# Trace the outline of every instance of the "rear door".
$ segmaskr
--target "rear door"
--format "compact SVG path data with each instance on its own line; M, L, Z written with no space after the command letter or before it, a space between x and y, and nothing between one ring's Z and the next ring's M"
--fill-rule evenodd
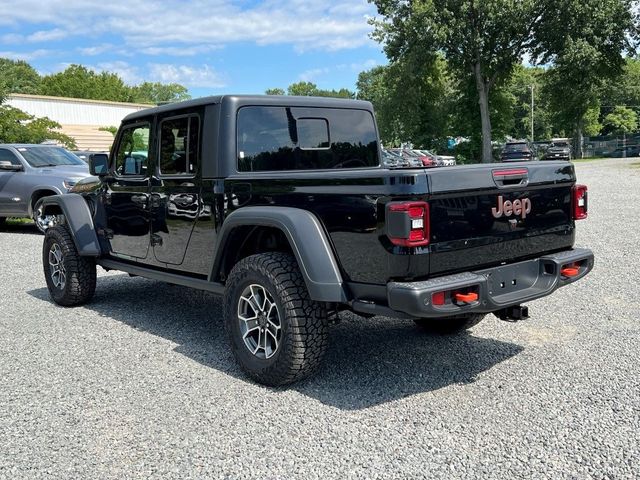
M204 209L197 175L200 173L200 145L202 118L201 111L194 110L171 116L158 119L158 162L151 180L151 240L154 255L157 261L176 266L183 263L186 252L194 226Z
M575 178L573 166L566 163L535 163L504 165L475 165L450 169L435 169L427 171L432 193L429 200L431 217L430 274L436 274L460 271L533 257L571 247L574 242L574 223L572 217L571 193Z
M149 159L153 152L150 147L152 140L152 119L150 119L121 127L116 143L112 172L113 176L107 181L107 190L102 193L101 199L104 205L108 230L107 236L110 240L112 255L136 261L143 261L147 258L150 240L149 191Z

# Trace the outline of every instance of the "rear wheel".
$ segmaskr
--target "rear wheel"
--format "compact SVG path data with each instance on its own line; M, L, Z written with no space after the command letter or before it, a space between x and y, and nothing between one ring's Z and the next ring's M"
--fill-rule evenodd
M310 299L296 260L291 255L275 252L254 255L241 260L230 273L225 290L224 307L225 325L234 355L241 368L251 377L260 383L271 386L289 384L311 375L319 367L327 345L327 316L325 306Z
M467 314L444 318L420 318L414 319L414 321L420 330L431 333L448 334L455 334L466 330L478 324L486 316L483 314Z
M96 285L96 265L93 258L79 256L71 235L65 226L57 226L46 230L43 248L43 265L46 282L51 298L58 304L64 306L73 306L82 304L91 299L94 294Z

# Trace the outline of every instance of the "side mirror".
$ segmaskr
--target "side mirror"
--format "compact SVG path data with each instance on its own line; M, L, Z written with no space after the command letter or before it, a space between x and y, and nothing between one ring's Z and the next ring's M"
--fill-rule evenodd
M22 165L18 165L14 164L9 161L0 161L0 170L9 171L15 171L13 172L22 171L24 169Z
M104 154L96 153L98 154L90 154L88 162L89 166L89 170L92 175L101 176L105 176L108 172L108 155Z

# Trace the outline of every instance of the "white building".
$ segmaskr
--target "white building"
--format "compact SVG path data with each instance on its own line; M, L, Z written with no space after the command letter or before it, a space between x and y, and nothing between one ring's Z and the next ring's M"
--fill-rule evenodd
M109 151L114 137L110 132L98 130L102 127L118 127L122 119L128 114L154 106L150 105L81 99L20 94L9 94L5 103L36 117L46 117L60 124L62 133L74 138L79 150L100 151Z

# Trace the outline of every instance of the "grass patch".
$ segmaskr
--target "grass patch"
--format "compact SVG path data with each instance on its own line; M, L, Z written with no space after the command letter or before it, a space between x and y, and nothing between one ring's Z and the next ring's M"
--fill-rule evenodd
M11 218L7 218L6 223L9 225L33 224L34 223L32 219L30 218L15 218L9 217Z

